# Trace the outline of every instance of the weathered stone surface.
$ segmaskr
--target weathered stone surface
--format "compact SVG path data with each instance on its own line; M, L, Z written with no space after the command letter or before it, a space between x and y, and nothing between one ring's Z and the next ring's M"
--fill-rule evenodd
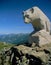
M49 48L47 46L43 48L44 47L40 48L38 47L37 48L35 47L35 48L26 47L26 46L21 45L17 47L18 50L23 52L22 52L25 56L27 54L31 56L32 55L33 57L39 58L42 62L47 63L48 60L49 58L49 53L51 53L50 49L49 48L51 48L51 46ZM49 51L46 55L46 52L44 50ZM51 44L50 44L51 45Z
M32 44L33 48L36 44L36 46L40 46L51 43L51 35L47 34L49 33L44 30L41 30L35 33L30 35L29 39L29 43Z

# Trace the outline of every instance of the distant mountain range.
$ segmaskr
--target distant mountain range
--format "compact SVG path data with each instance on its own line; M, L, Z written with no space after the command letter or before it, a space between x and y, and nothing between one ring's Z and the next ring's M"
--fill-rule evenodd
M27 43L28 41L29 34L28 33L24 34L20 33L21 34L4 34L0 35L0 42L3 42L16 44Z

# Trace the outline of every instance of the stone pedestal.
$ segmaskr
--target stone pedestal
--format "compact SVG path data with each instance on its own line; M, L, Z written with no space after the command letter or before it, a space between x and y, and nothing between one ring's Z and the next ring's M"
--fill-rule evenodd
M51 43L51 35L47 32L45 30L41 30L35 33L32 33L29 38L29 43L33 45L31 46L36 46L34 45L39 46L40 46Z

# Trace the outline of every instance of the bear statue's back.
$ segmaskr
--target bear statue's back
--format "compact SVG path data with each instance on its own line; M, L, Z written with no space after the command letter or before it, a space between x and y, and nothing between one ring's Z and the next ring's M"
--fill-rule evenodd
M37 7L33 7L37 14L41 19L45 19L49 21L48 17L43 13L41 9Z
M41 11L42 10L37 7L33 7L34 11L35 14L36 12L35 17L37 14L37 19L38 17L41 21L39 22L41 23L40 26L41 24L44 25L44 29L48 32L50 33L50 21L46 15ZM34 24L37 24L35 22L35 18L34 20ZM40 29L41 29L41 28L40 27Z

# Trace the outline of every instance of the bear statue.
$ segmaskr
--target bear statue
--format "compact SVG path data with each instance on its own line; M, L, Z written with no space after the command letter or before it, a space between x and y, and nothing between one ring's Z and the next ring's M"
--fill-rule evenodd
M23 16L26 24L27 23L31 23L32 24L35 31L36 32L42 30L44 30L50 34L50 21L46 15L36 6L34 7L33 7L25 11L23 11Z

